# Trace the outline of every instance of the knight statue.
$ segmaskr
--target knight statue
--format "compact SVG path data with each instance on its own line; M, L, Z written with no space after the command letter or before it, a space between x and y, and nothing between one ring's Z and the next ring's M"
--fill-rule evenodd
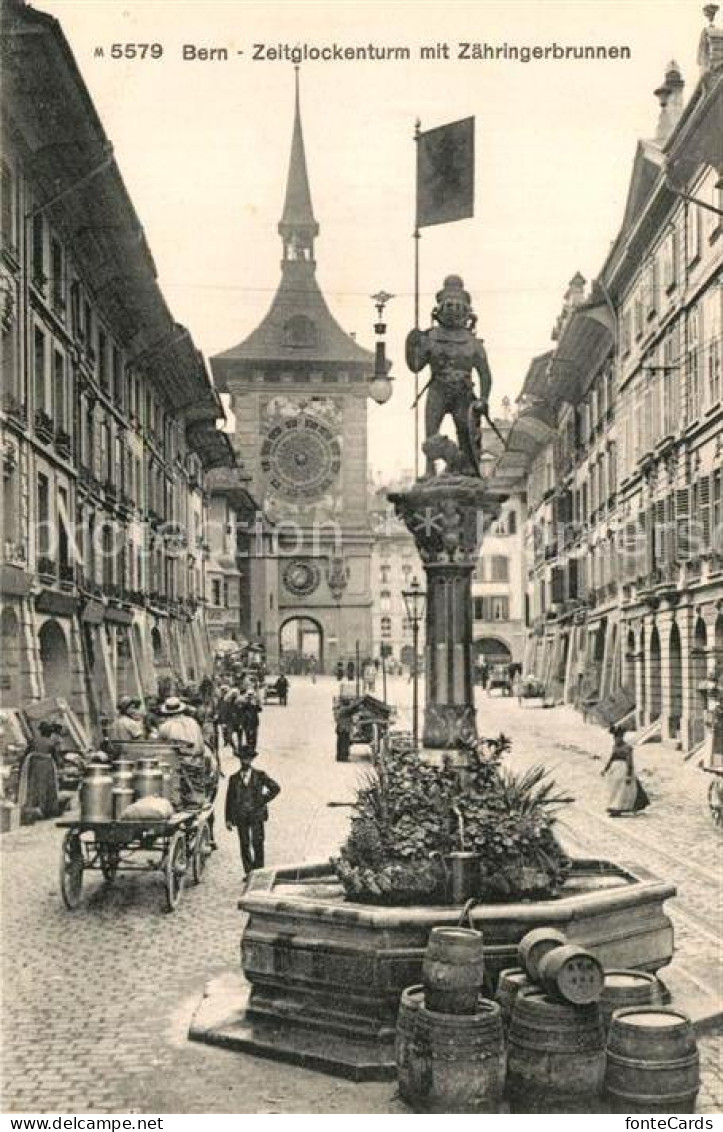
M487 416L491 382L491 375L483 342L473 333L477 319L472 309L470 296L459 276L450 275L445 278L442 290L436 294L437 304L432 312L433 326L427 330L412 330L406 340L406 361L410 370L416 374L429 364L431 373L427 388L425 411L425 440L426 470L428 475L435 475L435 459L445 459L447 470L466 475L479 475L481 416ZM457 437L457 447L438 431L447 414L453 418ZM473 370L478 373L480 388L477 398L473 382Z

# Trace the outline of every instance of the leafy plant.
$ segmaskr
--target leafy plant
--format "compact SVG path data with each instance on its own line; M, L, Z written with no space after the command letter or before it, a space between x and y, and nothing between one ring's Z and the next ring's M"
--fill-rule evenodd
M443 857L462 848L478 853L481 861L482 895L489 899L554 892L564 881L570 866L553 832L556 811L574 799L558 790L541 765L519 774L502 765L503 756L510 748L510 739L502 735L466 745L467 765L462 771L445 758L440 767L427 764L416 751L396 750L381 754L360 782L350 832L339 859L333 863L347 893L352 899L386 903L423 902L439 899L444 875Z

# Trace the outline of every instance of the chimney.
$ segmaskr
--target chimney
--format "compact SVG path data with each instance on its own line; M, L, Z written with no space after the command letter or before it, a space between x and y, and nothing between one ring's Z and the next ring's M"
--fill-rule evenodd
M660 146L664 144L668 137L672 128L672 124L669 106L671 98L671 90L665 81L663 84L654 91L654 95L659 100L660 110L657 126L653 140Z
M676 126L682 114L684 106L683 98L684 82L680 68L675 60L671 60L666 69L665 78L665 85L670 93L668 105L668 112L671 130Z
M703 30L699 43L697 59L702 75L706 76L723 67L723 30L714 25L719 8L717 4L709 3L703 8L703 12L708 22L708 26Z

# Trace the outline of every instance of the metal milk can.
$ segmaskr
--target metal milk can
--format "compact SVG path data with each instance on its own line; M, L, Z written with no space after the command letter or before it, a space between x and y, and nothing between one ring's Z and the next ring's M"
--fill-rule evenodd
M171 764L164 762L160 762L160 768L162 780L161 796L171 801L173 792L172 775Z
M148 796L162 796L163 782L163 775L157 758L146 757L138 760L133 783L137 800Z
M134 800L135 796L135 792L132 786L115 786L112 790L112 816L114 820L119 820L125 810Z
M80 787L80 802L81 820L86 821L108 821L112 815L112 800L113 778L108 765L101 763L90 763L87 768Z

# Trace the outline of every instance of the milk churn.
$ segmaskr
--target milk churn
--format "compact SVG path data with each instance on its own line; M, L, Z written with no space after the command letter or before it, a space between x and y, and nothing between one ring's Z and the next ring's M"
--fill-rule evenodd
M135 794L138 799L149 796L162 797L163 779L162 772L157 758L147 757L138 759L134 779Z
M81 820L86 821L105 821L110 819L112 815L112 800L113 778L108 766L103 763L90 763L85 772L80 789L80 800Z
M114 788L134 789L134 785L135 763L129 760L124 759L120 759L114 763L113 772Z
M112 816L114 820L120 819L124 811L134 801L135 793L132 786L115 786L112 790Z
M172 801L173 790L171 765L166 762L160 762L160 768L162 780L161 796Z

